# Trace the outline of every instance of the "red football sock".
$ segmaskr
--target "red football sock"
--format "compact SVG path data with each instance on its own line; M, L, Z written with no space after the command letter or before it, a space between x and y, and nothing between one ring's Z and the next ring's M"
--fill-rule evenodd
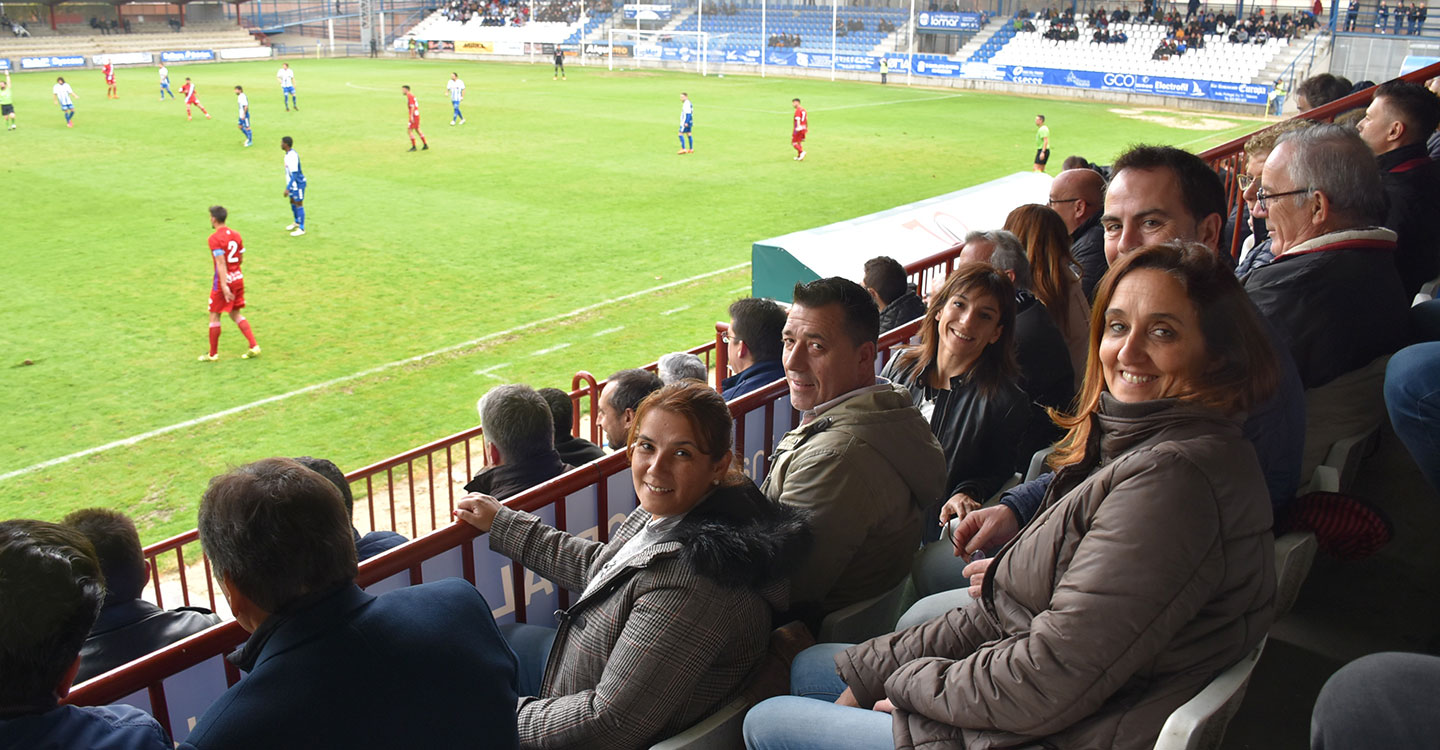
M211 323L209 329L210 356L215 356L218 352L218 344L221 334L222 329L220 323Z
M237 322L237 326L248 342L250 347L253 348L257 346L256 340L254 336L248 320L242 317Z
M412 136L409 138L412 144L412 147L414 147L415 143L415 138Z

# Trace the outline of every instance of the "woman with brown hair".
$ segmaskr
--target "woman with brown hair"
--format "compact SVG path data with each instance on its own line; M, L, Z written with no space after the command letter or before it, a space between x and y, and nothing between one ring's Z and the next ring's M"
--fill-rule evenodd
M801 512L766 498L733 460L733 421L723 398L708 385L685 380L660 389L641 402L628 436L627 452L639 505L606 543L587 540L545 525L538 517L503 506L492 497L471 493L458 503L457 517L489 535L489 546L571 592L576 602L558 614L559 630L521 624L502 627L520 661L521 697L517 716L521 748L641 749L692 725L733 698L767 649L773 610L785 607L786 574L808 547L810 534Z
M985 569L977 598L930 621L853 646L826 644L802 652L792 664L792 696L767 700L748 713L745 730L749 750L811 747L960 747L1151 748L1170 714L1258 644L1274 617L1275 577L1271 506L1259 463L1236 418L1269 396L1279 380L1278 363L1256 313L1228 267L1205 246L1168 244L1145 247L1118 260L1097 288L1086 374L1076 413L1057 419L1068 431L1051 460L1058 473L1035 517L991 559L971 564ZM827 744L834 730L865 741ZM810 696L833 696L834 703L798 697L800 687Z
M1070 253L1071 240L1062 218L1049 207L1038 204L1025 204L1011 211L1003 228L1015 234L1025 248L1032 272L1034 294L1045 306L1065 340L1071 356L1077 388L1083 380L1088 338L1090 308L1075 269L1076 263Z
M938 511L938 524L927 528L926 541L938 538L938 528L954 516L963 517L993 495L1013 473L1017 452L1028 424L1030 400L1019 386L1014 341L1017 295L1009 278L987 263L961 264L931 298L920 331L920 344L898 354L885 367L881 376L909 389L914 403L929 422L947 461L947 500Z

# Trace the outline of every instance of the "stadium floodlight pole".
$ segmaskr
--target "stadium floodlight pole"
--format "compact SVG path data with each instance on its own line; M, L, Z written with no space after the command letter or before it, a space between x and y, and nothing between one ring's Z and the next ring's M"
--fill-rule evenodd
M915 0L911 0L910 6L909 33L909 51L907 65L907 71L906 86L912 85L914 65L915 41L916 18L915 13Z
M767 15L767 0L762 0L762 26L760 56L760 72L763 79L766 73L766 59L768 55L769 41L766 31Z
M835 72L837 45L837 30L836 26L838 21L838 0L832 0L832 31L831 76L831 80L835 81Z

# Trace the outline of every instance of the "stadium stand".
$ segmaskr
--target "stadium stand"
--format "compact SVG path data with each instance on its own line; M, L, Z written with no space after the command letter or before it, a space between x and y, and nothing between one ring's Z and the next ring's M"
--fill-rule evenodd
M799 48L829 51L831 46L832 12L828 7L816 6L773 4L766 8L764 32L766 36L787 34L800 37ZM892 33L879 30L882 21L900 28L907 23L908 11L900 8L874 8L845 6L836 14L841 25L849 24L836 39L836 52L848 54L869 54L876 51ZM678 31L703 31L715 34L727 34L723 48L727 51L767 46L773 39L762 38L761 10L757 8L732 8L732 12L713 14L707 10L701 27L701 17L693 12L672 29Z
M411 29L408 35L420 40L467 41L505 43L537 43L571 45L577 44L608 21L612 15L611 11L588 8L583 16L577 4L566 0L537 5L533 20L528 19L528 8L516 11L513 6L500 7L497 3L477 11L467 8L471 3L460 9L450 6L436 10Z
M1115 73L1190 78L1248 83L1254 81L1273 59L1293 42L1280 37L1265 44L1232 44L1220 33L1205 35L1204 46L1196 48L1192 45L1184 53L1165 59L1156 59L1157 46L1166 39L1169 29L1165 25L1133 22L1110 23L1107 29L1112 33L1124 32L1129 40L1121 44L1096 44L1091 39L1092 29L1079 29L1079 39L1059 40L1044 37L1056 21L1042 21L1035 30L1016 33L1008 43L1002 42L988 61L995 64L1097 70Z
M181 33L175 33L167 27L158 28L147 25L146 30L127 34L100 34L83 25L60 25L55 33L34 35L29 37L0 37L0 57L42 56L49 55L81 55L88 56L134 52L155 52L175 50L205 50L262 46L250 32L232 22L204 22L187 25Z
M551 589L517 566L502 570L470 527L450 524L444 513L447 492L449 508L455 507L455 477L469 477L474 441L484 439L478 426L349 474L352 484L363 484L372 529L388 513L391 528L398 528L397 518L408 511L414 541L365 563L358 581L376 593L459 574L501 605L496 617L527 621L526 607L546 618L551 605L569 606L570 594ZM169 731L184 730L186 718L204 710L204 705L240 677L223 659L223 654L245 639L243 631L232 621L134 664L77 687L68 701L76 705L94 705L122 701L146 707ZM581 532L592 526L598 539L606 540L615 518L633 506L634 498L624 459L614 454L516 496L509 505L534 512L561 528ZM745 472L756 479L767 474L770 445L797 420L784 384L778 381L729 404L737 420L736 449L745 459ZM1235 208L1243 198L1232 176L1243 172L1245 135L1203 154L1210 164L1225 177L1228 205ZM173 553L179 564L183 600L189 604L184 549L197 539L193 531L145 549L153 570L151 593L159 600L159 561ZM593 418L602 384L583 370L574 377L570 398L576 406L574 428L579 432L581 403L590 396L590 439L598 440L598 427ZM959 251L955 249L906 267L911 281L924 290L934 276L948 274ZM1303 114L1307 118L1327 121L1347 109L1366 106L1374 92L1367 89ZM693 348L720 377L725 373L726 346L718 345L725 326L718 323L715 341ZM892 348L909 340L917 327L913 323L882 337L881 366ZM202 570L206 581L200 596L208 596L213 609L216 599L209 565L202 559L190 568L192 576ZM1405 76L1407 80L1423 80L1440 73L1438 64ZM422 536L423 517L417 512L428 504L431 533Z

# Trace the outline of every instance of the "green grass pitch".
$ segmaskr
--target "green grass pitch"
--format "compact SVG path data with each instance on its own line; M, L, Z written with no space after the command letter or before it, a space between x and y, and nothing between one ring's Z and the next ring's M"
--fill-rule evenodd
M119 69L120 100L106 100L100 71L62 71L79 95L73 130L49 98L56 72L13 74L19 130L0 133L0 414L0 516L56 520L72 509L103 504L135 515L147 543L194 526L197 500L210 475L263 456L314 454L352 469L475 424L475 399L500 380L566 388L577 368L603 375L703 341L729 301L746 293L750 242L907 203L1029 168L1036 112L1048 115L1057 163L1072 152L1106 163L1128 142L1165 142L1200 149L1256 127L1243 119L1179 115L1163 124L1100 104L905 87L817 80L614 71L571 64L568 81L553 82L547 64L295 59L300 112L284 111L272 61L170 67L174 90L190 75L213 119L187 122L180 101L158 101L155 68ZM202 364L210 277L207 206L223 203L246 245L247 310L265 355L243 362L244 339L226 318L219 362ZM308 236L290 238L279 139L293 136L308 180ZM431 150L407 154L402 83L415 88ZM788 145L791 97L802 97L812 119L808 158L797 164ZM695 154L676 156L680 91L695 101ZM235 124L234 84L243 84L251 102L256 145L246 150ZM453 70L467 82L466 125L452 127L444 84ZM43 462L183 423L189 426L18 475ZM643 290L709 273L701 280L639 295ZM214 414L277 396L285 397L220 417ZM447 348L442 354L379 369L383 365Z

